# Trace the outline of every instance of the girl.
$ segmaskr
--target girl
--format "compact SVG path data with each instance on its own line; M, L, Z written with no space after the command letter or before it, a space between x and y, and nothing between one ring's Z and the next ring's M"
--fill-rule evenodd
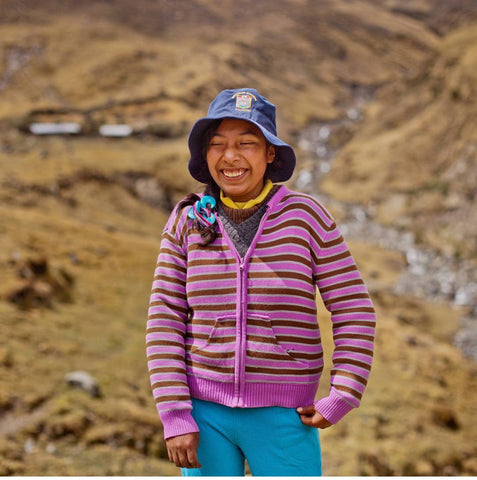
M295 166L295 154L291 147L276 136L275 107L255 89L223 90L211 103L207 116L196 122L189 135L189 170L194 179L207 185L203 195L190 195L176 206L164 229L151 295L147 335L147 354L152 388L162 422L169 458L188 476L244 476L244 462L246 458L253 475L278 476L321 476L321 459L318 430L336 423L354 407L358 407L368 379L373 357L375 314L369 295L352 257L332 217L320 203L310 196L292 191L277 183L290 179ZM323 352L317 319L316 298L317 287L332 319L335 348L329 396L314 401L323 368Z

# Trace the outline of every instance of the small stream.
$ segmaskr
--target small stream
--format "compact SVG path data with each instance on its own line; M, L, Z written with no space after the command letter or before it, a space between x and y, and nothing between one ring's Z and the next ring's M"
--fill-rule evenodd
M470 262L443 255L432 249L416 245L414 234L382 225L374 220L373 207L340 202L320 193L319 188L321 181L331 170L334 158L342 146L351 139L362 117L362 109L373 97L372 90L355 90L353 105L346 110L346 116L341 119L330 122L319 122L309 126L302 132L298 141L300 148L309 153L309 160L298 173L295 182L296 189L313 195L331 210L339 209L348 213L340 223L340 228L346 239L366 239L370 243L386 249L402 252L407 261L407 267L402 273L393 290L397 294L406 294L430 300L443 301L454 306L465 307L471 312L460 320L460 326L453 343L467 356L477 361L477 270Z

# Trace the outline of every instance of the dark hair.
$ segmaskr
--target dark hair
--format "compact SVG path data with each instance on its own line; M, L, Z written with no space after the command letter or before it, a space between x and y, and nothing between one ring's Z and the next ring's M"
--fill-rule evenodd
M201 246L206 246L213 242L217 237L217 221L206 227L202 224L195 218L193 221L194 226L199 232L201 236L202 240ZM214 197L217 203L220 197L220 190L218 186L213 181L211 184L207 185L204 191L204 195L208 195ZM179 204L179 209L192 205L201 198L197 194L191 193L184 198Z
M194 221L194 226L200 233L202 240L201 246L206 246L213 242L217 237L217 221L206 227L196 219ZM213 135L223 119L218 119L209 125L203 136L203 145L202 150L203 164L204 168L208 169L206 160L208 145ZM220 197L220 189L213 179L211 177L208 185L207 184L204 190L204 195L212 196L218 204ZM192 205L201 198L197 194L191 193L184 198L179 204L179 209Z

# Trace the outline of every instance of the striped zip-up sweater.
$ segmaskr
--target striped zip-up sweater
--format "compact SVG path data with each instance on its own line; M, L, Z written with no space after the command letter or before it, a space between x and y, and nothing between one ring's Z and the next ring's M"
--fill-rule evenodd
M353 259L332 217L317 200L307 195L290 191L283 185L270 200L255 237L245 256L241 258L218 217L219 234L213 242L204 247L198 246L203 241L187 215L188 208L173 211L164 230L151 294L146 341L151 384L166 438L199 431L191 415L191 397L235 407L283 406L293 408L315 404L316 409L331 423L335 423L354 407L358 407L368 379L373 357L375 314L369 295ZM317 318L316 295L317 287L331 316L335 346L329 396L314 402L323 367L323 352Z

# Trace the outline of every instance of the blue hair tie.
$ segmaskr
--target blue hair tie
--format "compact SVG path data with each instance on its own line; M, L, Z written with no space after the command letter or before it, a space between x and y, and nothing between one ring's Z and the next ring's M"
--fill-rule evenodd
M202 199L196 201L193 206L189 209L188 213L188 217L193 220L197 219L200 224L206 227L210 226L216 222L216 217L212 211L216 205L216 201L213 197L209 196L203 196Z

